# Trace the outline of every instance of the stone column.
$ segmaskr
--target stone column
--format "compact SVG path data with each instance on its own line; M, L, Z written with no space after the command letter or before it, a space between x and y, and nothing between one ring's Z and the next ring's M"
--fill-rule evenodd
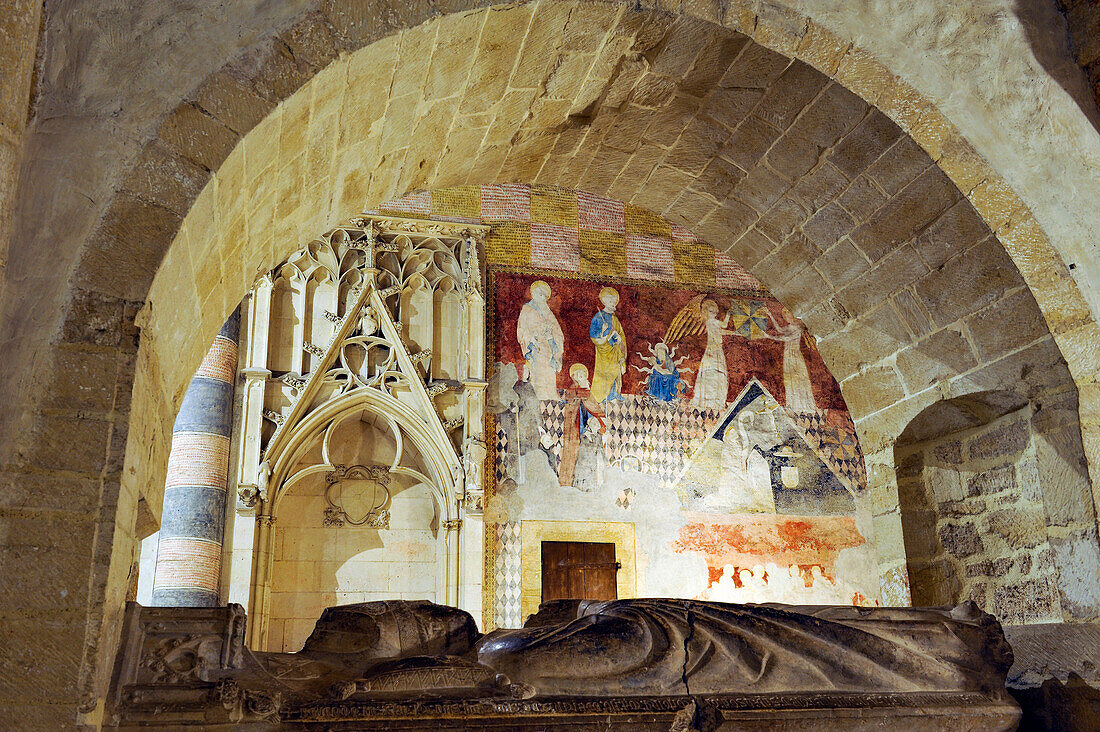
M238 360L239 312L234 312L221 329L188 388L174 426L165 490L157 561L155 569L152 599L153 606L216 606L218 602L227 495L227 485L234 385Z

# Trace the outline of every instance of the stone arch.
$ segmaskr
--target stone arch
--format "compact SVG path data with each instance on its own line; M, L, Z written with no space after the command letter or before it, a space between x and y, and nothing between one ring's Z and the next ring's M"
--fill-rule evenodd
M501 82L491 105L485 89L424 107L410 138L413 150L393 127L403 114L414 115L407 92L392 102L389 91L406 89L402 57L422 58L437 37L470 37L482 22L504 23L512 12L533 28L536 13L563 6L524 6L441 18L336 61L261 123L229 157L193 206L152 287L144 333L174 354L203 348L179 323L202 322L217 310L209 291L227 307L255 276L301 240L326 227L334 209L399 194L424 182L532 180L551 183L566 181L648 205L719 245L752 270L815 331L830 367L846 388L872 468L872 485L889 505L894 494L891 446L907 420L944 393L952 396L1006 380L1018 391L1073 388L1073 381L1032 295L986 222L919 145L879 111L801 61L792 62L748 38L691 20L630 14L611 5L583 5L585 27L612 29L590 37L568 88L540 45L527 61L522 53L507 74L534 86L520 94ZM136 388L160 398L158 410L170 413L187 359L173 359L140 372ZM654 58L614 97L624 64L604 64L593 102L586 102L598 58L622 59L639 48ZM310 151L286 161L270 148L272 140ZM715 72L713 58L699 55L716 44L732 61ZM473 64L501 63L494 54L466 61L468 78ZM463 139L479 146L475 156L456 153ZM445 47L427 55L448 69ZM161 307L167 296L195 306ZM444 128L457 137L438 150ZM380 160L365 178L362 159ZM456 113L472 129L450 127ZM556 19L567 31L570 17L563 12ZM469 195L469 188L456 187L448 195ZM902 555L891 558L900 579ZM554 34L549 19L536 25ZM143 379L156 373L154 388Z
M144 477L161 473L167 450L167 423L188 376L234 298L246 289L250 274L229 258L230 267L194 272L196 259L211 242L202 240L207 232L219 227L240 245L223 252L238 255L252 232L243 217L212 218L216 212L241 211L243 172L221 164L242 134L334 57L328 46L350 51L398 28L414 26L429 16L428 6L413 6L409 16L385 15L333 5L306 15L240 67L213 73L197 98L180 104L166 117L157 140L144 149L94 232L87 232L87 245L60 328L63 346L34 358L34 365L88 365L86 342L110 350L121 366L120 399L109 396L104 418L80 424L91 446L87 453L58 460L48 437L59 416L23 410L31 427L17 443L17 463L108 480L105 492L120 491L115 479L125 475L124 493L132 493ZM1087 344L1095 341L1095 324L1059 253L1074 250L1046 248L1046 235L1016 195L945 120L942 113L868 54L781 7L766 5L757 12L733 12L708 18L748 33L764 47L789 52L889 111L967 194L990 227L1011 250L1029 288L1008 288L1022 309L1021 322L1034 322L1033 292L1048 325L1024 347L1030 356L989 370L965 372L958 389L978 388L1008 373L1027 384L1041 378L1049 365L1064 376L1059 350L1046 332L1053 332L1082 386L1081 399L1090 406L1096 397L1094 357ZM866 441L888 452L892 434L906 417L951 384L926 387L901 409L887 403L866 405L869 414L882 414L881 423L862 425ZM135 357L133 320L155 271L164 276L166 302L197 302L196 310L167 311L153 304L141 319L147 343L177 354L176 363L160 359L149 348ZM306 191L300 190L255 204L282 240L300 241L277 212L290 211ZM859 387L892 383L879 391L901 397L906 389L892 362L888 368L865 368L853 374ZM142 425L140 440L130 443L132 473L122 473L122 451L129 420ZM199 337L182 348L167 334L183 323L202 323ZM926 334L927 348L945 359L955 335ZM192 201L194 222L209 217L207 230L176 231ZM140 382L131 401L125 374L136 357ZM109 545L131 530L121 511L117 536L108 530L102 540ZM399 194L421 183L395 180L386 195ZM169 245L174 241L195 243L184 255L173 257ZM45 323L40 333L52 332L52 306L34 319ZM195 196L218 199L220 205L200 207ZM255 160L277 152L252 145ZM777 260L799 256L797 250L774 253ZM215 183L202 188L212 169L220 170ZM804 282L791 282L792 293L812 287ZM12 419L7 429L18 435L19 420ZM158 175L165 168L176 171L166 180ZM1062 232L1061 241L1070 241L1079 234ZM253 130L257 142L270 127ZM328 217L336 202L319 209ZM279 253L272 251L264 259L277 262ZM897 321L877 330L889 334ZM309 235L327 227L310 225ZM964 368L941 362L948 371Z

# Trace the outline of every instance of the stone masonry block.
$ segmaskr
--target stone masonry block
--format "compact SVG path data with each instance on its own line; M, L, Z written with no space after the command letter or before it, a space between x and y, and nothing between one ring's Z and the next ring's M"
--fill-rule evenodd
M978 364L966 339L958 331L947 328L942 330L899 352L897 358L897 367L909 391L919 391L970 369Z
M1058 601L1056 592L1049 581L1044 578L998 587L994 592L994 613L1003 624L1021 624L1053 619L1057 618Z
M887 201L887 197L868 175L862 175L853 181L851 185L839 198L839 202L852 217L860 223L868 221L872 218L875 212Z
M871 268L857 277L838 294L838 298L849 312L860 315L888 300L892 294L909 285L927 273L927 267L915 253L910 244L897 248Z
M1100 547L1097 540L1097 530L1094 526L1065 537L1051 537L1050 543L1059 577L1058 587L1063 611L1068 620L1094 620L1100 617Z
M934 527L938 516L935 511L928 509L923 510L906 510L901 513L901 520L903 531L906 555L910 558L916 560L933 558L943 551Z
M967 482L967 491L971 496L986 495L1008 491L1014 491L1016 488L1015 469L1010 465L987 470L970 477Z
M803 230L807 237L814 241L822 251L830 249L850 232L855 223L849 214L837 203L830 203L819 211L804 224Z
M792 199L788 194L778 200L761 218L757 225L762 232L774 241L783 241L790 234L800 229L808 214L807 210L801 205Z
M833 83L828 85L812 103L805 108L798 120L794 123L794 127L802 131L815 142L825 147L832 147L842 137L854 128L866 115L868 107L864 101L841 85Z
M742 88L727 89L715 88L708 95L704 104L703 112L731 130L737 127L750 113L764 93L760 89ZM643 78L635 92L633 102L647 106L656 106L653 101L671 92L671 81L667 93L662 92L662 86L657 85L662 76L650 81L651 74Z
M810 213L815 212L831 202L849 186L849 179L829 162L824 162L796 181L789 195Z
M765 165L757 165L742 179L733 192L733 197L743 203L762 213L771 208L789 188L789 184Z
M962 198L934 221L916 238L915 247L930 268L934 269L942 266L944 262L989 237L992 233L968 200Z
M867 174L873 180L889 195L894 195L934 163L928 155L917 143L907 136L902 136L876 161L867 168Z
M771 149L765 159L773 169L790 180L794 181L814 168L820 161L823 147L801 131L791 129L782 137L781 141Z
M139 300L144 296L182 220L179 213L125 194L119 194L114 199L98 230L84 251L74 280L79 287L128 300ZM121 249L127 251L129 256L119 257L117 253Z
M813 100L828 82L826 77L805 63L795 60L790 65L768 89L758 105L755 114L765 121L781 129L790 127L801 110Z
M160 206L182 216L186 214L196 197L209 180L211 175L210 171L186 158L177 151L168 148L157 141L152 141L143 149L138 161L129 173L122 186L124 191L138 198Z
M1033 548L1046 540L1046 528L1041 516L1034 512L1028 511L1021 511L1012 508L996 510L986 515L984 519L989 531L1002 537L1008 546L1014 549Z
M984 361L992 361L1010 351L1024 346L1048 334L1045 320L1031 293L1023 288L990 305L967 319L967 326L980 358Z
M918 281L916 285L917 295L937 325L944 325L966 316L1001 298L1008 289L1017 287L1023 282L1013 263L996 240L989 239L950 260Z
M755 116L750 115L740 124L720 151L721 156L730 160L744 170L752 169L782 134L780 130Z
M158 135L165 145L178 151L186 158L211 171L216 170L225 159L239 140L238 134L193 104L184 103L177 107L168 117L161 126Z
M843 390L853 417L857 419L865 415L883 408L901 399L905 392L895 371L888 366L873 366L843 381Z
M255 90L250 80L245 80L242 70L222 69L208 77L196 94L195 103L204 111L216 119L223 125L238 134L243 135L252 129L269 113L274 109L276 103L259 95Z
M786 57L759 44L751 43L729 69L720 82L720 86L726 88L752 88L767 89L791 62Z
M1006 423L990 431L972 438L969 444L969 454L972 459L987 460L992 458L1016 456L1028 445L1029 437L1028 422L1016 420Z
M940 526L939 531L940 538L945 550L952 555L961 558L969 557L981 553L984 549L984 545L974 525L969 523L957 524L948 523Z
M829 160L850 179L854 179L873 162L880 157L889 146L902 135L901 129L881 112L873 110L846 136L839 142L829 156Z
M915 180L883 205L875 219L856 230L851 237L872 261L877 261L901 244L909 240L935 219L946 209L961 198L961 194L951 181L937 168L931 166Z
M1079 430L1072 427L1049 431L1034 436L1035 452L1035 465L1049 523L1054 526L1081 525L1091 525L1095 523L1095 512L1092 505L1087 463Z

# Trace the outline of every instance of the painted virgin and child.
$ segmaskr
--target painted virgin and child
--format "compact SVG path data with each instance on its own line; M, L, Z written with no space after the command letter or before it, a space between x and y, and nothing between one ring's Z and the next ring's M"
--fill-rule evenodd
M690 386L681 376L681 372L690 373L691 369L681 367L682 362L688 357L675 358L675 351L663 342L659 342L649 348L651 356L647 357L643 356L643 360L647 362L649 366L633 368L647 374L645 381L645 394L652 399L663 402L671 402L682 396Z

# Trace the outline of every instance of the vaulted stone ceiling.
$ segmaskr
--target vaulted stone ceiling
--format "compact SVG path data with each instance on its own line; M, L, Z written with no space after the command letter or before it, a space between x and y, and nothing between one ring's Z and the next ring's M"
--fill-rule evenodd
M544 3L440 19L382 41L333 64L265 119L229 157L192 210L153 290L150 330L174 353L202 352L192 328L211 292L223 290L222 310L229 307L258 272L336 218L412 189L498 181L530 181L568 186L629 200L683 224L748 267L810 324L839 379L850 380L852 409L863 416L1034 343L1028 357L1046 366L1059 360L1042 318L1011 261L974 208L923 150L880 112L803 62L788 59L740 35L698 20L628 12L612 5ZM86 287L120 276L107 239L101 254L89 249L81 282ZM156 263L137 261L126 279L126 297L140 296L136 284ZM199 92L199 105L221 110L221 77ZM168 386L177 379L175 358L157 368ZM982 386L981 376L959 380L963 391ZM214 138L189 135L189 145L213 144ZM198 158L211 152L199 146L178 156ZM158 142L147 154L159 156L172 145Z
M938 168L916 143L878 111L801 60L793 62L737 33L691 17L632 12L612 3L508 6L472 15L449 15L332 62L338 51L353 49L387 32L386 22L414 24L426 9L411 7L391 18L335 6L303 17L259 55L248 56L215 72L166 119L118 185L118 191L80 257L67 332L79 331L91 311L116 322L139 304L184 214L215 167L219 211L216 227L236 243L273 231L289 248L351 211L414 188L500 180L551 182L605 193L656 209L689 226L754 270L817 331L840 379L860 377L874 398L857 411L875 411L945 375L968 370L1001 349L1041 339L1045 330L1027 293L1012 298L1015 343L978 345L948 331L929 343L941 353L911 362L912 376L866 366L1023 286L990 230L941 170L950 169L999 224L1019 220L1018 209L996 180L983 178L981 159L915 96L911 110L892 108L943 157ZM754 19L757 36L826 70L834 69L866 97L878 71L828 31L773 14ZM213 332L221 315L206 307L215 278L240 292L262 264L258 259L245 268L194 273L203 330ZM308 162L266 189L291 182L275 202L246 189L265 173L263 160ZM1039 268L1031 279L1064 290L1065 267L1040 253L1020 260ZM1044 293L1044 302L1054 297L1060 331L1090 320L1081 301ZM204 346L188 341L162 375L173 384L184 384L182 364L198 360ZM361 110L333 112L322 130L324 106L346 105L345 96L361 101ZM222 166L241 134L263 119L263 126ZM274 107L327 64L331 64L290 102ZM252 210L238 220L224 210L246 201ZM39 312L20 327L28 334L49 315ZM941 273L941 264L973 246L977 249ZM260 22L277 24L298 9L295 5ZM297 156L297 146L313 136L325 140ZM1010 241L1035 239L1018 225ZM178 400L180 385L167 388L168 403ZM176 322L196 322L190 313L178 313ZM928 381L929 364L943 372ZM121 118L141 112L124 106ZM172 318L163 307L152 318ZM193 252L187 265L202 269ZM277 126L281 145L271 144Z

